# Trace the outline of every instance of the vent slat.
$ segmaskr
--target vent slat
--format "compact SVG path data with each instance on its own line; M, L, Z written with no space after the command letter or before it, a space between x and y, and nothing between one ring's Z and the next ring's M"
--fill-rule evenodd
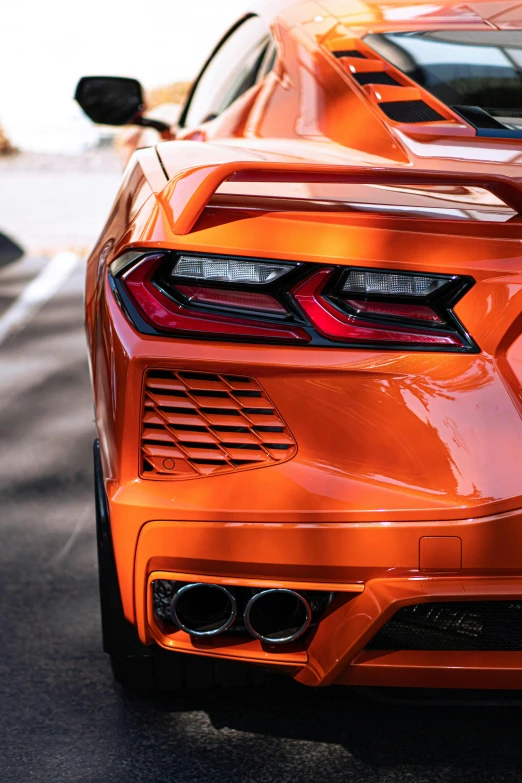
M203 396L198 401L203 410L223 410L232 409L237 410L237 403L228 396L223 397L209 396Z
M218 378L206 381L199 378L197 379L188 379L184 378L184 382L187 389L188 389L194 394L198 394L201 392L211 392L215 391L227 394L228 388L225 383Z
M246 424L246 421L239 410L231 409L225 411L217 409L218 410L210 410L202 408L201 411L212 426L217 425L221 425L231 427Z
M156 407L160 409L165 408L188 409L197 409L197 404L188 398L159 394L152 394L151 398Z
M150 412L147 410L143 417L143 422L144 426L150 427L154 425L155 426L163 426L164 424L163 420L158 414L153 411Z
M190 459L219 461L220 462L226 462L226 455L218 450L220 449L208 449L191 446L187 446L186 444L182 444L184 451Z
M183 444L188 443L192 445L203 444L217 448L215 437L207 430L202 431L186 430L180 429L182 430L176 430L175 435L179 443Z
M247 432L233 433L235 432L220 432L215 434L221 438L221 445L226 448L226 444L231 444L235 445L240 444L250 444L258 446L259 442L259 438L247 430Z
M179 412L170 411L163 409L162 413L169 425L176 426L185 426L189 427L193 426L197 426L201 423L199 417L197 409L189 412L183 410Z
M281 426L284 424L275 411L268 411L268 413L252 410L248 414L248 418L252 421L253 425L264 426ZM246 411L244 411L245 415Z
M260 463L270 461L270 457L261 450L232 448L228 448L227 453L231 460L247 460L253 462L258 462Z
M164 391L162 390L172 391L185 392L185 385L173 378L172 380L168 379L149 379L146 385L147 389L158 391Z
M249 397L247 398L241 398L240 402L245 410L252 412L259 410L260 411L267 411L271 412L273 409L273 407L266 398L262 397L257 398L255 397Z
M165 430L151 429L150 428L144 430L142 437L149 443L152 441L172 443L172 438Z
M281 446L286 446L284 447L292 446L294 442L292 438L288 436L285 432L270 432L262 433L262 432L257 434L261 440L262 444L268 448L271 447L267 444L273 445L277 448Z
M174 444L170 446L168 445L150 445L146 443L143 446L144 453L151 457L170 458L174 460L183 458L183 454Z

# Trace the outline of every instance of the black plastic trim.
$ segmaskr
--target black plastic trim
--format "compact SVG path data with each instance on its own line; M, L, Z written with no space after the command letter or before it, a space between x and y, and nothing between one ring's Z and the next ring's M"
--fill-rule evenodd
M522 130L511 129L499 122L491 115L480 107L476 106L451 106L451 109L460 116L475 129L479 137L503 138L522 139Z

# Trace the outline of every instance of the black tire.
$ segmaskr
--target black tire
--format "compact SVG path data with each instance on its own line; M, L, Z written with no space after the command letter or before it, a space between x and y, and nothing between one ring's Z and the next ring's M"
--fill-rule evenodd
M155 692L178 693L213 689L219 683L216 674L223 662L200 656L156 650L147 656L115 655L110 656L112 672L115 680L126 689L138 692Z
M149 656L152 650L140 642L135 626L128 622L124 615L114 555L111 532L108 505L102 475L99 443L95 440L94 448L95 497L99 585L103 648L109 655L124 656Z
M155 650L150 656L110 655L111 666L114 678L126 690L145 693L169 693L186 694L217 689L245 688L266 683L272 676L250 665L227 660L160 650Z
M154 658L151 656L128 656L111 654L110 659L111 667L113 676L116 682L126 689L139 692L150 692L156 690L154 672Z
M148 646L141 644L135 626L128 622L124 615L112 543L108 505L102 475L99 443L95 440L94 451L95 491L100 600L103 648L109 655L114 679L125 689L140 692L185 692L206 690L218 687L242 687L266 679L267 675L255 666L202 656L166 651L154 645Z

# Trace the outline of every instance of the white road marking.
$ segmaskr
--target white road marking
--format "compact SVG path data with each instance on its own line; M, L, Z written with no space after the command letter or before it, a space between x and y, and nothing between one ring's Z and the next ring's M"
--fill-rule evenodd
M70 276L80 261L80 257L75 253L64 251L55 255L39 273L25 288L19 296L3 315L0 319L0 346L12 334L23 328L34 316L38 311L60 288Z

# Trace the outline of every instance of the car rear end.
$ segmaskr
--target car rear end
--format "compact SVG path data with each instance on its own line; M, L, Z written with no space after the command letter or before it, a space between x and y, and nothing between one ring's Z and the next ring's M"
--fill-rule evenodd
M369 173L341 167L301 167L286 163L237 165L199 161L149 194L131 216L115 211L88 265L87 309L102 469L119 590L125 617L137 630L141 644L194 655L269 665L308 685L328 684L511 688L521 687L522 643L518 629L522 612L520 517L522 446L520 410L522 271L520 222L482 220L478 210L466 220L408 212L401 214L280 203L276 211L261 209L254 199L218 199L214 195L222 180L373 182ZM507 217L517 209L518 185L492 175L483 187L505 195ZM438 190L441 181L419 174L414 185ZM379 174L404 188L403 171ZM454 175L453 186L474 187L473 178ZM189 158L195 143L176 142Z

